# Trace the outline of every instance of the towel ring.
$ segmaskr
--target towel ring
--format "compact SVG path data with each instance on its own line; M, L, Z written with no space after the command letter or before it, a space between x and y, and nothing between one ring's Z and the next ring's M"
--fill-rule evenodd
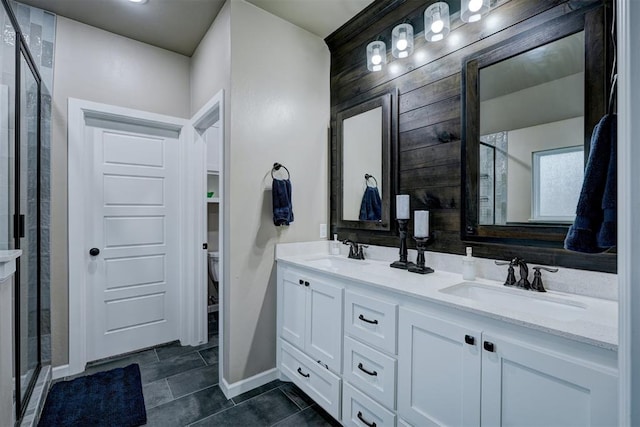
M367 173L367 174L364 175L364 177L367 183L367 186L369 186L368 181L369 179L373 179L375 183L375 186L377 189L378 185L376 178L374 176Z
M287 173L287 178L285 179L290 179L290 173L288 169L283 165L279 163L275 162L271 171L271 175L273 179L277 179L274 176L274 171L277 171L281 169L279 168L283 168L285 169Z

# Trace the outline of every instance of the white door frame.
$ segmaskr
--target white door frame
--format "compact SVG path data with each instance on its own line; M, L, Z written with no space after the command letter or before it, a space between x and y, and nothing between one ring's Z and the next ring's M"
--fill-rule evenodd
M179 188L185 188L185 176L189 169L185 167L185 130L188 130L187 120L153 113L77 99L69 98L68 103L68 248L69 270L69 363L66 375L72 375L84 371L87 361L87 330L86 326L87 310L86 292L87 274L85 255L87 250L85 237L85 212L87 189L87 165L84 154L86 118L111 119L117 118L119 122L171 130L179 132L180 156L179 162L180 172L180 181ZM184 284L184 278L180 274L180 314L181 324L185 324L185 318L189 312L184 309L184 302L188 297ZM185 193L181 192L180 201L181 205L179 223L185 224ZM184 334L184 328L180 327L180 340L184 343L187 338ZM183 254L184 236L181 236L179 253ZM185 261L183 256L178 260L180 272Z
M227 250L224 245L224 229L226 194L224 188L226 169L224 160L225 146L224 140L225 130L224 101L224 90L220 90L189 120L190 138L189 162L192 172L188 177L192 180L184 191L190 195L190 201L185 205L191 207L191 228L185 231L185 236L194 250L185 252L186 258L184 266L185 283L194 285L191 292L194 297L190 306L191 320L187 333L190 338L189 344L194 346L208 341L207 320L207 251L200 249L207 238L206 218L207 214L206 189L207 174L205 140L199 136L197 129L207 128L216 122L220 123L219 154L220 163L219 186L219 201L221 209L219 211L218 238L220 251L219 260L218 318L219 346L218 364L219 384L223 384L224 364L223 338L225 305L224 300L226 283L224 277Z
M633 0L617 0L617 34L618 48L617 57L618 81L617 85L618 111L618 267L619 293L619 346L618 350L619 366L619 425L627 426L640 425L640 407L636 404L640 398L640 304L640 266L637 261L640 257L640 249L637 242L640 237L640 220L637 215L640 210L640 180L637 173L637 164L640 159L640 146L637 142L637 135L640 128L638 120L640 116L640 86L634 79L640 71L640 56L637 52L637 42L640 38L640 29L636 23L640 17L640 2Z

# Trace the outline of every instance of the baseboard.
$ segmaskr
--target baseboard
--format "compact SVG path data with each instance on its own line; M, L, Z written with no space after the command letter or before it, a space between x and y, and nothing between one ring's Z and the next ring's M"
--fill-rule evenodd
M57 366L52 368L52 379L54 380L68 376L69 376L69 365L67 364L65 365Z
M223 377L220 387L227 399L230 399L274 380L279 379L280 375L280 372L276 367L243 380L230 384Z

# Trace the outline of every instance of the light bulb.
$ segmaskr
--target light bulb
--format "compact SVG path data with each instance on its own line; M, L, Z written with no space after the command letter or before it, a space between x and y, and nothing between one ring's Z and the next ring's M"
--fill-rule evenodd
M440 18L432 23L431 28L432 32L436 33L440 33L443 29L444 27L444 23Z
M382 65L375 65L372 67L373 71L380 71L382 69Z
M399 38L396 44L397 49L401 51L404 51L408 46L408 42L406 36L407 36L406 31L400 31L399 34Z
M372 58L371 56L371 60L372 64L377 65L381 63L382 62L382 58L380 54L379 48L374 48Z
M481 8L483 4L483 0L469 0L468 7L469 11L473 12L477 12ZM474 21L469 21L472 22Z

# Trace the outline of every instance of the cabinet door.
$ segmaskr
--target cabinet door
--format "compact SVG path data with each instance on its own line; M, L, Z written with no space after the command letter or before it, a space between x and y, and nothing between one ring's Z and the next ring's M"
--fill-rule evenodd
M304 350L305 337L304 339L305 331L306 290L304 279L289 271L284 271L281 285L282 293L280 302L282 313L282 318L280 336L299 348Z
M399 318L398 375L398 414L415 426L477 426L480 422L480 375L481 353L479 347L482 332L462 327L454 323L401 308Z
M320 280L314 279L309 281L307 289L307 321L305 335L305 352L315 360L337 373L341 373L342 339L343 332L342 323L342 312L343 292L342 288Z
M483 350L482 361L482 425L491 426L617 426L617 373L610 369L518 341L484 334L483 341L490 343L489 348L494 351Z

